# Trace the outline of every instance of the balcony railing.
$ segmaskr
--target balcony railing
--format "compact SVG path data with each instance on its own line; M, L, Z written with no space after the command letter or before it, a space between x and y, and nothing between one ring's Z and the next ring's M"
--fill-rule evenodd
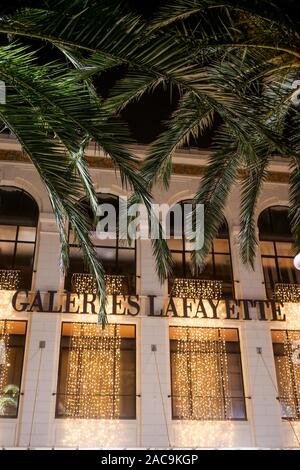
M184 420L196 420L200 421L215 420L246 420L246 414L245 399L250 397L238 396L223 396L199 395L192 394L194 395L171 395L172 401L172 411L173 419Z
M1 270L0 271L0 290L17 290L20 284L21 272L20 270L16 270L12 269L11 270L3 269Z
M222 281L214 280L207 280L191 278L175 278L172 286L171 295L175 297L184 298L191 298L214 299L222 299Z
M292 420L299 420L300 418L300 407L298 397L294 396L295 395L291 395L289 396L280 396L279 395L278 400L281 406L281 415L283 419Z
M300 302L300 284L275 283L274 293L274 297L276 301L283 302L287 302L296 303Z
M85 273L73 273L71 281L73 291L79 294L90 293L97 293L97 286L96 281L93 275ZM107 295L114 295L112 294L121 295L126 295L129 291L129 280L127 276L121 275L105 275L105 279L106 291Z

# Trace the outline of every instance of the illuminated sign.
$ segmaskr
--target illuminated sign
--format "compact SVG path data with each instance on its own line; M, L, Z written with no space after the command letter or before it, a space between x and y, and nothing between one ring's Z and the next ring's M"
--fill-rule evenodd
M254 319L262 321L286 321L285 308L288 304L284 304L271 300L227 299L222 300L177 298L169 296L164 299L164 307L159 309L156 305L162 303L156 295L150 295L143 297L136 295L108 295L107 315L120 315L135 316L144 315L150 317L164 318L168 317L198 319L217 319L250 321ZM97 294L78 294L67 291L61 292L52 290L47 292L19 290L11 294L11 306L15 312L30 312L76 314L98 314L99 302Z

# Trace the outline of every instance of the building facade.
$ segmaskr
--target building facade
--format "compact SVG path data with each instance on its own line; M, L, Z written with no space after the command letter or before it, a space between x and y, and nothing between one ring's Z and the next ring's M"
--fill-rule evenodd
M254 269L241 264L238 245L239 227L239 186L234 187L227 204L224 223L213 244L205 271L199 275L192 274L189 247L184 240L170 239L169 244L175 262L173 278L162 285L158 280L150 240L137 240L135 245L125 245L119 240L104 242L95 241L96 248L106 268L109 293L108 315L109 325L103 332L97 325L97 315L93 313L93 294L80 252L70 230L69 235L71 261L69 271L64 276L59 269L60 240L49 200L36 171L13 138L6 137L0 143L0 447L83 448L174 447L213 448L300 448L300 289L300 278L293 266L293 256L286 207L288 203L288 166L284 159L275 158L257 208L257 233L259 240ZM179 151L174 158L173 173L169 190L154 189L155 202L173 205L191 200L200 184L208 154L200 151ZM93 180L100 199L114 203L126 193L108 158L89 149L88 156ZM144 158L145 148L135 148L137 157Z

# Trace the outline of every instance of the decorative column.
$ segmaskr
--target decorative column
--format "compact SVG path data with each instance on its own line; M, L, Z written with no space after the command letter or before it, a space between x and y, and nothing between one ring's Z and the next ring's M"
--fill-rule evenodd
M25 365L23 379L23 387L24 395L21 400L23 404L20 411L20 425L16 445L29 447L40 446L52 446L52 436L55 413L55 398L53 394L56 390L59 351L60 335L60 315L56 313L34 312L30 314L28 329ZM35 262L36 270L33 286L34 291L58 290L60 285L59 257L60 243L54 216L48 213L41 213L40 218L40 229Z
M246 265L241 262L241 259L239 245L239 238L240 226L235 224L231 231L231 252L235 285L235 292L236 298L243 299L265 299L266 297L263 274L260 251L259 246L257 246L256 255L254 262L254 269L250 265ZM257 231L257 240L258 238L258 229Z
M58 290L60 286L62 276L59 267L60 242L55 219L53 213L41 213L39 221L39 233L38 242L36 250L35 273L33 287L36 291L38 289L42 291L53 290Z
M144 447L168 447L170 443L171 413L170 386L169 334L168 325L168 319L149 316L149 301L144 297L149 295L153 296L153 312L157 314L164 305L164 298L167 293L167 281L162 286L156 273L155 259L152 253L152 247L151 240L140 240L138 244L139 248L138 259L138 273L140 277L140 286L139 293L142 298L142 310L137 333L138 356L139 360L138 369L138 392L142 397L137 398L138 408L138 440L137 445Z
M271 336L270 322L256 320L256 308L250 308L250 315L252 320L241 322L241 344L246 393L251 398L246 400L248 417L251 424L253 447L280 447L282 443L282 427L279 404L277 399L276 382L276 375ZM253 269L241 263L238 244L239 226L234 226L232 233L232 240L231 247L232 251L233 269L235 276L236 297L240 299L266 299L260 251L258 246Z

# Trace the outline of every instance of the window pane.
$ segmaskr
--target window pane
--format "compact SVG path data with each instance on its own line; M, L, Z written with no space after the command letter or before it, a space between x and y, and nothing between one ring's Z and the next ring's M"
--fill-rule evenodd
M276 247L277 255L287 256L294 257L294 252L293 248L292 243L284 242L276 242Z
M194 243L187 240L185 240L185 251L187 252L191 252L194 248Z
M56 411L57 416L64 417L114 419L135 419L136 387L135 377L136 373L135 344L135 328L129 325L109 325L102 331L96 324L68 324L64 323L63 328L63 334L61 342L61 348Z
M288 210L286 207L280 206L275 206L268 209L270 210L271 222L272 232L281 236L284 236L291 237L290 225L288 215Z
M297 343L300 339L300 331L273 331L272 334L273 346L279 395L279 401L281 405L282 417L288 419L300 419L300 364L296 361L293 360L293 354L296 353L298 358L298 345Z
M70 258L69 273L73 274L74 273L81 273L85 272L85 268L82 254L80 249L78 248L71 247L70 250Z
M202 273L200 273L198 277L202 279L213 280L214 278L213 266L212 255L208 255L204 269Z
M232 277L231 270L231 264L230 255L215 255L215 276L217 280L228 281L230 281Z
M15 243L5 242L0 242L0 265L2 269L9 269L13 267L13 259L14 255Z
M34 250L35 245L30 243L18 243L17 246L15 263L15 267L18 268L25 268L32 269L33 264L33 260Z
M188 278L197 276L198 272L197 268L192 261L192 253L188 252L185 252L185 262L186 270L185 277L189 277Z
M15 240L16 238L17 227L15 226L4 225L0 225L0 240Z
M183 242L182 238L180 239L176 239L172 238L167 241L169 249L171 250L175 250L182 251L183 247Z
M213 241L214 251L217 253L230 253L229 245L229 241L225 239L216 239Z
M172 388L172 400L173 418L180 419L208 420L245 419L245 409L241 362L237 332L233 330L209 328L170 327L170 336L171 366ZM227 342L226 337L232 341Z
M273 289L274 285L275 282L279 282L276 268L275 259L271 258L262 258L262 260L264 275L266 287Z
M127 418L135 419L135 413L136 388L135 365L136 361L135 356L135 340L129 339L131 340L122 340L121 346L120 369L120 418Z
M98 254L99 258L103 264L106 273L109 274L115 274L116 272L116 249L110 248L97 247L96 250Z
M36 233L36 228L34 227L19 227L18 240L21 241L33 242L35 241Z
M110 233L106 232L109 238L101 239L97 237L97 231L93 229L90 233L91 240L96 250L99 259L103 265L106 275L112 275L119 274L128 276L128 291L131 293L135 292L135 274L136 270L135 261L135 244L130 245L127 240L118 239L117 229ZM72 261L68 275L65 280L65 287L69 289L70 281L70 272L86 272L87 268L82 261L82 256L79 249ZM105 203L114 205L118 216L119 204L119 198L109 194L97 194L99 204ZM92 212L86 200L81 201L81 203L88 212L91 220L91 227L94 227ZM69 243L74 245L78 244L70 227L69 232Z
M264 255L273 255L274 257L275 253L274 246L274 242L270 241L260 241L260 246L261 254Z
M291 258L278 258L278 262L280 274L280 282L287 283L296 283L297 281L296 275L296 271L293 264L293 259Z
M77 244L78 242L75 237L75 235L73 231L73 230L70 229L69 232L69 243L70 245Z
M134 250L126 249L119 249L118 254L118 274L124 274L122 275L130 274L134 274L135 272L135 254Z
M23 362L25 342L26 322L10 321L5 321L1 320L0 323L0 417L8 417L15 418L17 417L19 401Z
M133 241L131 242L125 239L119 239L118 242L119 248L128 248L134 250L135 250L135 242Z
M91 232L91 239L94 245L94 246L103 247L116 247L117 243L117 239L115 238L109 239L111 238L100 239L96 236L96 232Z
M0 190L0 223L16 225L36 226L38 221L39 212L38 207L35 201L26 193L22 190L11 187L2 187Z
M172 255L173 261L174 259L173 276L175 277L179 277L177 278L183 277L183 254L181 253L174 253L173 251Z
M31 243L18 243L17 248L14 267L21 271L21 276L20 283L19 287L23 289L30 289L32 280L32 274L34 258L34 249L35 245Z

